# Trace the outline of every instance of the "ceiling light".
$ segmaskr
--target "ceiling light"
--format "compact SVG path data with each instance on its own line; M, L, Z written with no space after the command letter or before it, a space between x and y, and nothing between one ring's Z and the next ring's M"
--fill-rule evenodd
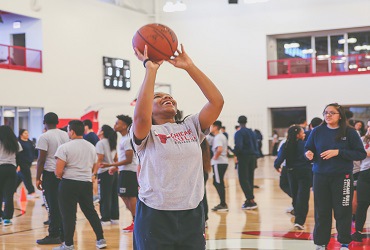
M300 44L298 43L291 43L289 44L284 44L284 48L287 49L292 48L296 48L300 47Z
M21 21L14 21L13 24L13 28L16 29L21 28Z

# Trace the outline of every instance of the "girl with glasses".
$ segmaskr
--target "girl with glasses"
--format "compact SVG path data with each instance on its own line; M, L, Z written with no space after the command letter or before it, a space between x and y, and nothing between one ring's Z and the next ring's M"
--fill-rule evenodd
M341 250L348 250L348 245L351 241L351 224L353 189L353 161L362 160L367 156L360 138L354 128L348 125L344 109L338 103L333 103L326 106L323 113L324 117L323 123L311 132L305 146L305 154L308 159L313 161L313 182L315 217L315 225L313 235L317 250L321 250L325 249L329 242L331 236L332 212L334 209L334 217L336 220L336 227L338 234L337 238L341 245Z

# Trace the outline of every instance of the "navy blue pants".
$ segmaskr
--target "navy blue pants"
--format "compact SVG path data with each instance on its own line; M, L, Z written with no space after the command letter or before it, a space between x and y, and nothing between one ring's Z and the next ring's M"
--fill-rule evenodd
M198 250L205 249L206 245L204 232L205 228L205 224L203 206L202 202L194 209L178 211L168 211L158 210L148 207L138 199L137 203L135 221L133 241L134 249L137 250Z
M332 216L332 211L334 211L334 217L336 221L336 228L338 233L337 240L343 244L349 244L351 241L352 206L353 190L353 178L352 173L344 174L322 174L314 173L313 185L315 214L315 225L313 235L315 245L328 245L331 236Z

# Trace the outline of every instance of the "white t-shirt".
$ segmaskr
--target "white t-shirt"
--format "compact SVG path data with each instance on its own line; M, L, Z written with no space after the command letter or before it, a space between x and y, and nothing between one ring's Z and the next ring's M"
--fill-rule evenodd
M80 181L91 182L92 180L92 169L97 160L97 156L95 148L91 143L83 139L74 139L70 141L58 147L58 148L54 156L66 162L62 178L67 179Z
M201 130L199 119L199 114L187 117L182 124L171 123L167 123L160 125L152 125L151 129L147 137L138 145L134 144L135 149L140 159L141 169L138 179L140 188L139 193L139 199L149 207L160 210L186 210L196 208L203 199L204 191L203 168L202 154L200 144L209 132L207 129L204 134ZM133 131L130 129L130 135L133 139Z
M17 166L16 159L16 153L10 153L6 151L5 150L2 143L0 143L0 165L6 164L10 164L16 166ZM19 147L18 152L21 152L23 149L20 143L18 141L18 145Z
M133 150L131 144L129 134L125 134L127 135L122 136L119 144L118 151L118 160L119 162L125 160L126 158L126 151L131 150ZM118 167L119 171L130 171L137 172L138 164L138 160L136 155L133 151L133 156L132 161L131 163L126 165L122 165Z
M228 144L226 136L222 133L218 133L220 134L215 135L212 146L213 155L216 155L217 149L217 148L221 146L222 148L222 152L216 160L212 158L211 160L211 164L213 165L220 164L228 164L227 149L228 151Z
M36 149L43 150L47 152L46 155L46 160L44 166L44 170L51 172L55 172L54 171L56 167L56 160L54 156L56 151L59 146L69 141L69 138L67 133L66 132L59 129L50 129L41 135L36 145Z
M106 163L111 164L114 162L114 158L116 154L116 150L111 151L110 148L109 141L107 138L103 138L103 139L97 142L96 147L96 153L104 155L104 158L102 163ZM104 167L106 168L99 168L97 173L100 174L105 172L109 170L109 167Z

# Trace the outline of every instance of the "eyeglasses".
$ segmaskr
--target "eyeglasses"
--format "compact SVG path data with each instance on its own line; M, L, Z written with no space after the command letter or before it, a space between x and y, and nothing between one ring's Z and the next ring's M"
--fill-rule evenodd
M334 112L330 111L330 112L325 111L324 113L323 111L323 116L330 115L328 116L332 116L336 114L340 114L338 112Z

